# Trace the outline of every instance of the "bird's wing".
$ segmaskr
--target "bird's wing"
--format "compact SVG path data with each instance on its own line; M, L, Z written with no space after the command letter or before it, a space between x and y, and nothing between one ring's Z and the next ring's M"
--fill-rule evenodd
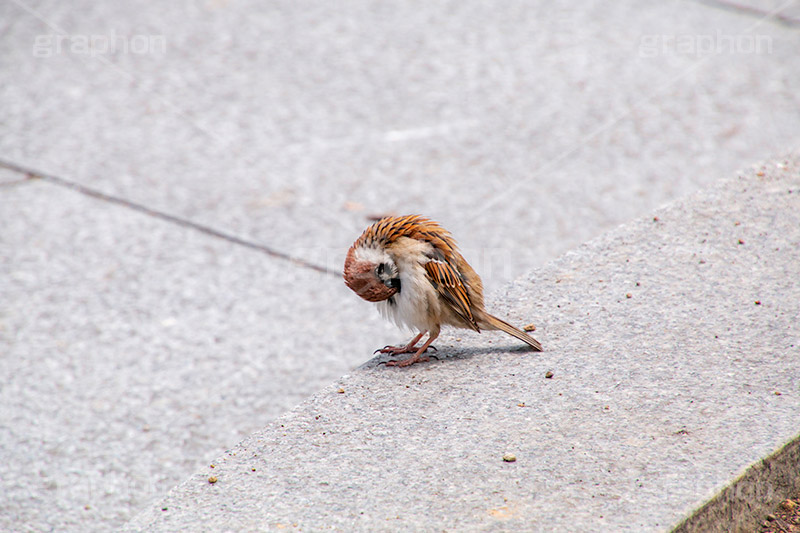
M480 331L476 322L470 309L471 303L466 287L457 271L447 262L432 260L425 264L425 269L431 281L439 294L450 306L455 313L467 323L470 327L476 331Z

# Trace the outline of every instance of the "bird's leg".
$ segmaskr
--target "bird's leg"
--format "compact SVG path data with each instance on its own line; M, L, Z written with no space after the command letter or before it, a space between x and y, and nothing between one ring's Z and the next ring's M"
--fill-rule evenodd
M431 344L438 336L438 330L434 335L432 332L428 339L416 352L412 357L403 360L395 361L390 361L385 364L388 366L406 367L418 362L424 362L429 360L429 356L421 357L421 354L425 352Z
M376 350L375 353L379 352L383 354L389 353L387 354L397 355L405 353L413 353L417 350L416 345L422 337L428 331L422 331L415 337L405 346L392 346L388 345L381 349Z

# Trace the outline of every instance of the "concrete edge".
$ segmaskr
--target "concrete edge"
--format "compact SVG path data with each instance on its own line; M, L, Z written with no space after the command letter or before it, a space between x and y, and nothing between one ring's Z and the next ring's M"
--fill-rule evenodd
M671 532L675 533L714 532L745 531L750 532L758 530L761 519L780 503L800 489L800 433L794 438L771 455L748 467L743 474L677 525Z
M739 476L731 483L714 489L706 502L675 523L665 526L664 531L678 532L715 531L757 531L764 516L771 511L784 499L800 488L800 432L767 456L745 467ZM800 153L796 150L783 150L772 159L765 159L741 169L732 177L719 179L712 185L659 206L650 211L657 216L665 210L717 187L740 180L743 173L753 171L774 160L783 161ZM336 387L353 374L361 373L379 365L385 358L379 355L371 357L347 373L331 382L267 424L266 427L281 425L282 421L292 419L296 413L307 410L309 400L332 387ZM147 513L149 507L199 480L204 481L208 476L203 473L196 472L165 493L154 497L149 504L141 507L122 528L123 531L140 531L138 520ZM622 233L651 215L644 215L625 222L562 254L560 258L587 248L595 248L603 246L614 240ZM231 449L246 445L254 439L255 433L245 437ZM230 455L230 451L225 451L220 457Z

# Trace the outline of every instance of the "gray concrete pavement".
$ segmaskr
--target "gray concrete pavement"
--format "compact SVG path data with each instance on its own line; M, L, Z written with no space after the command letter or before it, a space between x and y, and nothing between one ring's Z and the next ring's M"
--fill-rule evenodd
M420 6L407 1L387 7L367 1L266 6L259 2L176 4L18 1L3 4L2 100L6 115L0 129L0 152L7 159L207 224L338 267L351 237L362 229L366 213L421 212L441 220L457 234L493 289L623 221L796 143L800 118L798 28L746 10L740 13L695 2L599 2L499 5L482 2ZM116 45L114 53L82 53L81 39L96 36Z
M12 186L21 182L25 180L26 176L22 173L3 167L0 167L0 186Z
M768 162L759 177L754 171L624 226L515 281L492 307L517 322L536 321L544 353L522 351L509 339L486 335L448 335L439 346L444 360L401 370L373 364L342 378L218 458L129 524L128 531L236 530L447 531L664 531L680 522L748 468L792 440L800 444L800 248L800 151L790 159ZM729 520L712 524L721 530L755 530L758 514L777 504L791 487L739 486L735 503L717 514ZM772 474L799 484L797 462L775 461ZM512 464L502 459L509 452L517 457Z
M105 530L125 523L132 511L185 478L190 473L340 375L362 362L380 338L400 338L398 332L351 298L343 284L329 276L298 268L238 246L39 181L1 189L2 233L0 237L0 277L3 281L0 314L0 352L4 361L0 395L0 436L5 464L3 483L5 497L0 504L0 530Z
M282 4L216 1L180 4L13 1L0 4L0 158L23 171L0 170L0 354L9 371L0 378L0 448L8 452L0 528L39 530L106 530L123 524L139 507L322 386L362 363L375 347L404 337L350 295L338 280L155 216L156 212L337 270L345 249L375 213L420 212L438 219L452 230L491 291L617 225L798 142L800 118L797 2L784 4L776 17L715 2L518 4L511 6L480 2L420 6L412 3ZM89 188L81 194L50 181L18 182L28 170L41 171ZM113 195L120 203L99 201L91 190Z

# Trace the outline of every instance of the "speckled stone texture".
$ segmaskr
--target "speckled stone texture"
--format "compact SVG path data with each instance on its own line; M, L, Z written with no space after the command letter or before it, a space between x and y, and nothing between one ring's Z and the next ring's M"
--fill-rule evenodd
M798 2L633 1L531 2L438 2L204 0L199 2L16 0L0 3L0 442L5 468L0 480L0 530L108 531L124 524L141 508L233 445L368 359L375 348L409 339L343 286L338 276L345 250L376 214L418 212L438 220L451 230L488 288L489 301L518 325L536 321L541 336L581 334L572 329L543 328L555 315L501 308L530 295L505 285L605 232L800 142L800 50ZM463 335L460 354L483 354L489 338ZM303 258L332 272L327 278L279 255ZM103 202L93 191L114 196L117 202ZM88 188L82 192L62 187L69 182ZM187 226L190 221L206 226L207 234ZM51 178L27 180L31 170Z
M444 359L406 369L386 368L378 359L333 384L214 461L128 525L128 530L155 531L210 529L389 530L422 531L463 530L662 531L676 525L752 465L800 434L800 156L773 161L622 227L521 278L494 299L493 309L517 322L535 322L544 353L529 353L501 335L449 335L438 347ZM765 487L758 496L767 507L779 495ZM517 456L513 464L502 460L507 452Z
M350 299L350 291L337 278L298 268L255 251L36 180L0 188L0 385L0 445L5 463L2 482L4 496L0 502L0 530L108 530L123 525L136 509L186 478L189 474L345 372L361 364L373 348L376 336L399 337L397 331L370 309Z
M0 153L3 158L175 214L338 268L349 243L365 226L365 215L422 213L439 220L453 232L492 290L607 230L797 143L800 135L800 44L796 27L758 13L719 8L718 3L609 1L500 3L477 0L447 3L353 1L308 3L214 0L176 3L27 0L0 4L4 32L0 45ZM81 38L115 39L115 52L81 53ZM124 44L152 42L142 53L125 52Z

